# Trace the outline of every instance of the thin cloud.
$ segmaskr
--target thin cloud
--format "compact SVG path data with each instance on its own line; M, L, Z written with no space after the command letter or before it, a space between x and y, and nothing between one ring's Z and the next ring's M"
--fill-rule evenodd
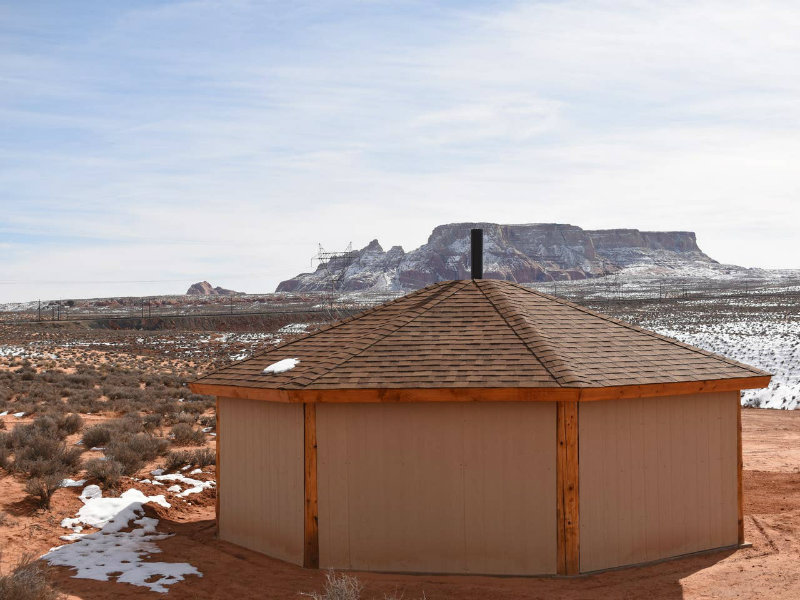
M32 281L0 289L0 301L58 294L35 281L113 281L125 270L132 280L156 282L116 287L113 293L146 294L183 291L172 279L197 280L230 273L239 289L264 292L308 266L317 242L335 248L379 238L385 247L401 243L407 250L425 242L433 226L450 221L567 222L582 226L697 230L700 246L718 260L752 266L797 267L794 249L800 175L791 160L800 150L800 37L800 10L794 3L694 2L647 3L577 2L441 4L427 3L238 3L205 1L149 5L110 3L93 12L55 3L41 11L23 4L4 10L0 64L4 92L0 100L0 241L5 242L0 280ZM70 295L100 295L103 287L75 286Z

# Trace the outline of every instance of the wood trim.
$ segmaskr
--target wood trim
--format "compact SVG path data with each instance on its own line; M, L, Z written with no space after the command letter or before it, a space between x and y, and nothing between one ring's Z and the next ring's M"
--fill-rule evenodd
M304 552L303 567L308 568L319 568L318 498L317 469L316 407L314 403L305 403L304 408L304 541Z
M307 403L457 402L470 401L492 402L573 401L594 401L690 394L712 392L736 391L767 387L772 376L768 376L668 383L585 388L566 388L560 387L538 388L370 388L348 389L312 389L290 390L190 382L189 387L194 393L263 401Z
M753 377L668 383L590 388L580 388L579 401L590 401L638 398L718 392L737 391L767 387L772 376L768 375Z
M741 545L745 543L744 530L743 489L743 463L742 440L742 414L741 397L737 398L737 492L738 514L738 544Z
M216 421L215 430L216 434L215 439L215 459L216 463L215 468L216 485L215 504L215 511L217 530L217 535L219 538L221 533L220 524L220 500L221 478L220 443L220 398L216 397L215 414Z
M565 468L565 456L566 436L564 424L564 407L562 402L557 402L556 407L557 412L556 419L557 441L556 468L556 490L557 494L556 509L557 547L557 574L562 575L566 575L566 554L565 550L566 542L565 534L564 489L563 483Z
M557 463L556 468L557 502L557 574L562 575L578 575L580 571L579 491L579 477L578 428L579 406L577 401L559 401L557 405Z

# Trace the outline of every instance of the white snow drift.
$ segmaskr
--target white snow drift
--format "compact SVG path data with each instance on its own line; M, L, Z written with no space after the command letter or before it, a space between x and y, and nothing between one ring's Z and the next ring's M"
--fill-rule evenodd
M81 499L84 504L75 517L62 520L62 526L72 529L74 533L62 536L65 541L78 540L73 543L53 548L42 558L53 565L70 567L76 570L74 577L106 581L115 576L117 581L150 588L153 592L166 593L170 585L182 580L188 575L203 576L197 568L187 563L147 562L143 559L161 551L155 543L171 535L155 533L158 520L144 516L143 504L151 502L170 508L163 495L147 496L137 489L130 489L117 498L103 498L99 486L91 485L82 490ZM84 525L101 528L97 533L81 534ZM129 531L121 531L130 527L132 522L134 528Z

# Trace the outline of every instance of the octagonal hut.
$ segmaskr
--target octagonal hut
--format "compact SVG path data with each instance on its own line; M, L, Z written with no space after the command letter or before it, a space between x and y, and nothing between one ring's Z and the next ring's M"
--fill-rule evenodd
M218 534L224 540L306 567L406 572L529 575L553 574L572 575L743 544L740 390L767 386L769 374L510 282L474 279L436 283L211 374L191 384L193 392L217 396L218 494Z

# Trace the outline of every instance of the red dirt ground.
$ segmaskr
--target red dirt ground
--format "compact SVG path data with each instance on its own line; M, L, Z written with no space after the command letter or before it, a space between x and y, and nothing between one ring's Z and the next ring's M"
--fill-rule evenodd
M363 573L356 574L365 585L364 598L379 598L392 593L409 600L424 596L429 600L576 599L744 599L797 600L800 596L800 412L748 410L743 412L745 512L745 533L753 547L736 551L719 551L650 565L573 578L515 578L460 576L421 576ZM297 598L300 591L321 590L324 574L290 565L215 539L213 497L208 491L200 506L182 506L179 511L160 511L159 531L175 533L173 537L158 543L163 552L153 559L191 563L203 573L203 578L192 577L170 587L168 597L181 600L198 598L250 600ZM14 527L0 527L0 542L5 550L42 552L59 543L58 536L64 533L57 523L64 516L71 516L80 505L76 489L61 490L55 495L52 515L34 512L23 500L21 484L8 477L0 479L0 507L19 522ZM58 587L72 598L86 600L114 598L120 600L163 597L146 589L126 584L73 579L68 569L61 568L52 571Z

